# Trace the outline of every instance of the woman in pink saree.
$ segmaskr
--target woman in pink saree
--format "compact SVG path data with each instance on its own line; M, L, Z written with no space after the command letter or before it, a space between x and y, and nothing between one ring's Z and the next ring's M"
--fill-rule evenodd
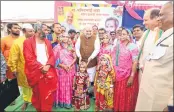
M132 44L129 31L125 29L122 30L122 35L114 48L112 53L112 57L114 68L116 73L116 77L114 91L114 111L134 111L137 99L138 93L138 82L137 65L138 52L139 53L137 46L133 42Z
M76 71L75 70L76 55L74 50L72 46L72 45L69 44L69 38L68 34L63 34L60 38L60 44L56 45L53 50L55 56L56 62L56 66L59 79L58 82L58 88L55 95L55 103L54 101L55 107L61 106L59 107L64 108L71 108L72 106L71 102L72 100L72 89L73 79Z

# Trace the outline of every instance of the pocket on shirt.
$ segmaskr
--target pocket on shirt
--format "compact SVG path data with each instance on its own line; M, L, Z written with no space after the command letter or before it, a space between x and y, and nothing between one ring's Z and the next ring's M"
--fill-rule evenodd
M158 47L154 48L153 52L151 54L151 59L157 60L163 57L166 53L166 51L168 47L162 46L156 46Z

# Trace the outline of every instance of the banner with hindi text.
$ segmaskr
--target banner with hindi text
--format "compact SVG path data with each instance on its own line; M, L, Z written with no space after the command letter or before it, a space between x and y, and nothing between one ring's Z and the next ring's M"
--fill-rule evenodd
M113 31L114 31L123 24L122 23L123 8L122 6L112 7L100 7L100 5L97 7L93 6L87 7L82 7L77 5L75 6L58 6L55 8L57 13L58 22L60 23L68 29L66 30L73 29L77 30L81 30L86 26L92 25L90 26L96 25L100 28L105 28L108 32Z

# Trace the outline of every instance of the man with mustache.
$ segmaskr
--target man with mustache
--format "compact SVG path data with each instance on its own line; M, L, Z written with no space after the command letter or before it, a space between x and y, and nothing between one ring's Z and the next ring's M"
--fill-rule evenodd
M62 29L61 28L61 24L59 23L54 23L52 26L54 33L47 35L47 39L50 40L50 41L52 45L52 49L53 48L59 43Z
M103 28L100 28L98 31L98 36L100 41L100 45L103 40L103 36L106 32L107 31Z
M87 68L87 72L89 75L90 84L90 88L93 88L94 84L94 80L96 71L97 60L97 56L100 50L100 42L99 37L94 34L93 35L92 28L91 26L88 26L84 28L83 34L81 34L79 38L78 38L76 43L75 46L76 54L79 59L79 65L81 61L84 61L88 63ZM91 96L93 94L92 90L91 92Z
M7 63L9 67L15 76L17 77L18 85L19 86L22 88L23 98L24 102L22 107L22 111L26 110L26 109L28 105L31 101L32 92L31 88L28 84L26 77L26 74L24 72L24 63L25 63L23 55L23 43L26 39L31 37L34 34L32 25L30 24L23 24L22 29L24 36L21 37L15 40L10 50L8 61Z
M15 39L16 41L17 37L18 39L20 35L20 26L16 23L10 23L7 25L7 29L9 33L9 35L5 37L1 38L1 51L5 58L6 62L8 62L9 54L11 47ZM6 77L9 79L11 79L15 78L14 74L13 73L7 65ZM15 104L15 100L14 103L13 101L11 105L14 105Z
M8 36L1 38L1 50L3 55L4 55L6 62L8 62L9 54L11 47L15 39L16 40L20 35L20 26L16 23L10 23L7 25L7 29L9 33L9 34ZM8 66L7 65L7 70L6 75L8 79L12 79L14 78L13 74Z

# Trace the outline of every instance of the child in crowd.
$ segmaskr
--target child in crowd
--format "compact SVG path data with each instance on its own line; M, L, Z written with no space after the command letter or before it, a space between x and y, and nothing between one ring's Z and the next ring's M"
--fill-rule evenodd
M73 100L72 104L74 105L75 111L86 110L90 107L90 100L88 94L87 96L87 92L89 85L89 78L86 68L87 70L87 66L86 62L82 61L79 66L79 70L76 74L74 80L73 87L74 93Z
M96 73L94 85L96 90L96 94L94 95L96 95L95 108L96 111L106 111L113 110L113 88L115 76L114 70L112 65L112 61L109 55L108 54L104 54L100 56L99 62Z

